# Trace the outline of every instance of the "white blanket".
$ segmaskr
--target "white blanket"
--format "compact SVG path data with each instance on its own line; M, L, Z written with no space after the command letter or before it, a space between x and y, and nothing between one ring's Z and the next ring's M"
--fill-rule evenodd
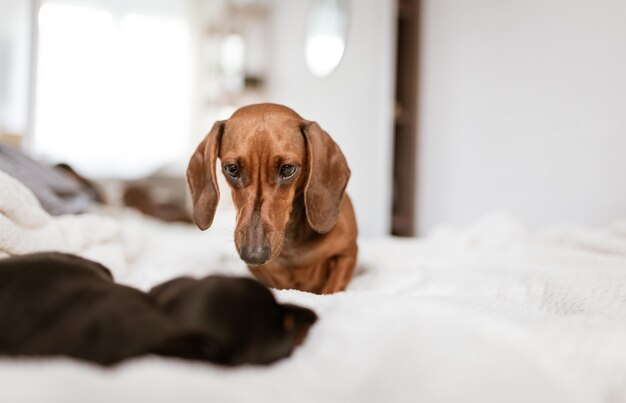
M593 231L580 227L548 229L530 234L520 223L506 215L496 213L464 229L442 228L424 240L382 239L361 241L358 273L347 292L329 296L319 296L296 291L277 291L278 299L313 307L321 317L295 355L272 366L230 369L153 357L136 360L108 371L66 359L44 360L0 360L0 402L275 402L626 402L626 220ZM160 224L127 212L111 216L46 217L19 188L20 206L0 192L0 250L16 253L53 248L72 251L104 262L112 268L119 281L145 288L178 274L202 275L214 272L247 274L236 255L231 241L232 213L220 212L216 224L204 234L190 226Z
M94 257L106 261L114 257L113 249L127 248L119 222L111 218L91 215L51 217L45 212L32 192L15 179L4 172L0 170L0 257L22 254L32 252L54 250Z

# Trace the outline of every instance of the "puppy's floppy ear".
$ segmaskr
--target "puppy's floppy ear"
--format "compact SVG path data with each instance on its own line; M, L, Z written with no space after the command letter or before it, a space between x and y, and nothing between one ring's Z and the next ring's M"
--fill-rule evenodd
M191 158L188 166L186 175L192 198L193 204L193 219L196 225L202 230L206 230L212 224L215 212L219 199L219 190L216 175L216 169L215 167L218 156L221 139L224 128L224 121L217 121L214 125L209 133L199 145Z
M323 234L331 230L336 224L340 209L340 205L346 186L351 174L345 158L339 147L323 129L316 122L304 121L300 125L306 141L308 165L308 176L304 191L306 215L308 222L312 229L318 233Z

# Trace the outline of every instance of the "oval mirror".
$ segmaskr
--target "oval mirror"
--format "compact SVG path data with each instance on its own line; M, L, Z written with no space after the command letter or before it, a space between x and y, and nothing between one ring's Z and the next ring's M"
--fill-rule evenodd
M307 65L312 74L319 77L323 77L327 76L333 72L340 62L344 53L348 26L348 0L313 0L309 10L306 26L305 41L305 57Z

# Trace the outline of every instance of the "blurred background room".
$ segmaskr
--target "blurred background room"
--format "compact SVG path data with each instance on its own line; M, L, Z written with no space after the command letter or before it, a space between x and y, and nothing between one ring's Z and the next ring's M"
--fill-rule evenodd
M92 260L110 269L117 283L145 290L180 276L201 278L213 274L287 279L271 291L278 301L314 310L319 319L293 355L274 365L232 369L151 356L106 370L64 359L0 359L0 402L312 402L626 402L626 37L626 0L0 0L0 259L43 251L61 251ZM240 106L264 102L283 104L325 129L344 152L352 173L347 189L357 214L358 238L346 202L335 226L335 206L319 208L325 199L313 190L310 204L299 197L286 232L266 223L259 206L270 200L267 216L279 217L284 202L259 186L246 223L253 243L270 239L275 260L265 242L255 246L258 266L249 266L234 239L235 211L224 179L217 214L213 217L215 193L202 157L194 160L203 196L195 198L203 231L192 225L185 173L191 155L217 120L228 118ZM295 317L234 313L216 301L215 315L287 329L294 345L302 342ZM239 330L204 340L198 350L209 351L223 339L233 346L245 339L266 342L266 334ZM9 280L0 301L0 337L3 333L2 312L20 324L32 316L3 296L16 294ZM4 332L9 339L49 343L36 326L26 333ZM65 314L34 292L23 299L26 304ZM311 280L341 284L328 295L304 286ZM67 300L86 317L114 323L108 316L83 310L82 299ZM99 334L109 326L94 327L81 342L89 350ZM347 172L333 162L314 172ZM339 197L340 179L326 188ZM315 215L332 217L315 227Z
M386 0L0 0L0 139L47 163L67 163L81 175L99 184L111 203L121 203L127 187L139 184L160 202L182 205L186 194L184 175L189 156L215 120L227 118L239 106L262 101L289 105L305 118L316 121L331 134L346 155L353 174L348 189L354 203L362 237L423 235L440 223L465 224L495 210L506 210L532 227L569 221L595 226L626 215L626 45L626 3L609 0L530 0L526 1Z

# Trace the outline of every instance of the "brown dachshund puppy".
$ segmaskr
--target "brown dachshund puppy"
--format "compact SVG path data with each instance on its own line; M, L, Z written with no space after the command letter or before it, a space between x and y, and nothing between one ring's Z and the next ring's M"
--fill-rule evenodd
M210 228L220 196L216 176L216 161L221 159L221 169L229 184L237 213L235 243L240 256L255 276L268 285L280 289L290 288L317 293L333 293L345 289L352 277L357 255L357 227L352 204L345 190L350 174L346 159L337 145L317 123L305 120L292 110L284 106L273 104L259 104L239 108L228 121L217 121L191 158L187 172L187 178L194 206L193 220L201 230Z
M303 339L316 318L315 313L308 309L288 304L278 304L268 289L252 279L211 276L201 279L181 278L156 286L149 294L113 282L110 272L101 265L75 256L56 253L39 253L0 260L0 356L67 356L103 365L112 365L131 358L153 354L232 365L248 363L267 364L289 355Z

